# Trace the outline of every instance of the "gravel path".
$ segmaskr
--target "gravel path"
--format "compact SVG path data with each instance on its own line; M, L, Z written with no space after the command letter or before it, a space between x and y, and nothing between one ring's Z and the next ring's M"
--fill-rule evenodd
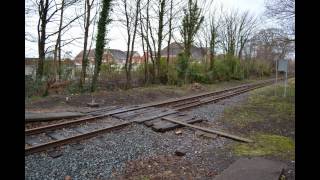
M31 155L25 157L25 175L26 179L62 179L67 175L71 176L74 180L79 179L83 180L90 179L109 179L114 171L121 172L125 166L125 162L136 159L142 159L154 156L163 155L174 154L176 149L183 146L187 149L187 153L184 158L197 161L205 166L209 165L218 170L226 168L233 160L230 155L219 156L222 152L218 150L231 140L223 138L218 138L214 140L207 140L196 137L193 130L186 128L182 128L182 135L177 135L172 131L161 133L154 132L152 129L140 124L133 124L125 128L108 133L102 136L83 141L84 149L78 150L69 145L62 147L63 155L57 158L53 158L44 153L39 153ZM225 107L236 104L246 98L247 94L243 94L222 101L215 104L210 104L194 109L188 113L201 117L210 123L214 123L214 119L221 115Z

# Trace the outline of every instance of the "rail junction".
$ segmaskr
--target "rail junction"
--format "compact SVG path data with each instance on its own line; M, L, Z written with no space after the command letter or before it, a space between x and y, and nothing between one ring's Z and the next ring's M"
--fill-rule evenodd
M206 104L212 103L262 87L273 84L276 80L270 79L254 83L246 84L218 91L208 92L180 98L169 99L164 101L126 107L114 106L99 108L86 112L86 116L70 120L61 120L53 123L49 121L47 125L38 126L25 129L25 155L48 150L52 148L55 148L66 144L77 143L82 140L90 138L128 125L132 123L140 123L158 132L165 132L182 126L186 126L210 133L248 143L252 142L251 140L241 137L216 130L200 127L191 124L201 122L202 119L188 115L185 111L192 108Z

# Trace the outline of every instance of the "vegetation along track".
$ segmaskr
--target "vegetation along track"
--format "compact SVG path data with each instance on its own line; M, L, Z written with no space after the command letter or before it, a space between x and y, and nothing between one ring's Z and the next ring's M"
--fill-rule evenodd
M89 112L87 117L85 117L74 120L53 124L25 130L25 136L26 140L25 151L26 155L46 150L55 147L89 138L97 135L103 133L126 126L133 122L144 122L169 115L176 114L187 109L212 102L214 102L240 94L261 87L274 83L274 79L270 79L254 83L246 84L218 91L204 93L196 95L162 101L153 103L149 103L135 106L118 108L102 108ZM139 114L146 114L146 116L140 118Z

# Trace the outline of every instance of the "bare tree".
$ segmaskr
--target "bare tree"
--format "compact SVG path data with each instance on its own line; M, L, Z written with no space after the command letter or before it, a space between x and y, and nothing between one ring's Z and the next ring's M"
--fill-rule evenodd
M275 62L279 59L282 59L287 57L290 53L294 52L294 44L290 39L289 37L283 30L274 28L270 28L266 29L263 29L256 33L254 37L250 39L250 42L248 50L249 50L251 54L249 56L259 60L263 60L275 66Z
M182 22L182 27L180 31L181 35L183 39L184 45L184 50L188 58L189 57L191 56L191 47L194 42L195 36L204 20L204 16L201 15L201 9L198 7L197 2L198 1L192 2L194 1L190 0L188 2L188 6L185 10L184 8L184 16Z
M46 17L48 16L49 6L50 5L49 0L41 0L38 2L37 0L36 2L38 6L38 9L39 17L37 29L38 33L38 48L39 58L37 70L37 79L41 79L43 75L44 64L45 54L45 50L46 32L46 27L48 22L52 16Z
M148 76L146 83L147 82L150 80L148 74L149 74L151 70L152 80L153 83L155 80L155 61L154 57L155 41L154 39L150 21L150 0L147 0L146 7L146 15L142 14L142 9L141 7L140 16L141 14L140 21L140 34L143 41L145 42L146 46L146 52L144 52L145 58L145 77L147 77ZM149 69L148 64L149 60L149 56L152 64L152 69ZM144 20L145 18L145 22Z
M265 15L269 18L277 21L283 28L285 30L290 34L288 35L294 35L295 31L295 0L266 0L265 3L265 9L266 7Z
M241 13L241 15L239 18L239 23L237 44L238 54L238 58L241 59L242 57L242 55L243 49L245 45L254 33L254 31L257 25L257 19L249 14L249 11L244 11L246 12Z
M63 11L64 7L70 6L76 2L78 0L67 1L63 1L63 3L58 3L54 0L34 0L36 1L31 1L34 6L32 6L37 8L32 11L32 7L28 8L27 13L36 12L38 13L37 32L37 38L39 59L37 68L37 72L36 74L37 80L41 80L44 74L44 62L46 55L46 54L51 47L51 46L46 47L47 43L58 42L58 41L56 41L48 42L47 40L51 37L56 35L60 36L59 40L60 42L61 40L61 33L62 31L67 29L78 17L78 16L72 19L68 22L65 24L60 26L59 22L59 27L57 31L52 31L54 32L47 31L48 24L55 24L53 23L57 21L56 19L58 11ZM57 50L60 47L58 46ZM60 16L61 18L61 14L60 12Z
M58 66L59 81L61 78L61 31L63 20L63 15L65 8L65 0L62 0L61 4L60 17L59 27L58 32L59 30L57 37L56 43L55 45L53 62L54 72L54 79L56 79L56 64L57 54L59 57L59 68ZM59 56L58 54L59 52Z
M160 68L161 50L163 38L163 32L164 24L163 20L165 13L166 0L159 0L159 6L160 4L159 11L159 15L158 32L158 45L157 50L156 63L157 69L156 74L158 81L160 77Z
M152 64L151 68L148 68L151 76L152 82L156 82L161 77L159 77L161 69L160 65L160 61L162 54L163 43L166 39L169 47L168 49L170 52L170 45L171 41L174 31L178 26L178 18L180 22L179 12L180 14L184 3L183 1L176 3L175 2L169 3L169 0L156 0L158 1L147 0L145 13L142 13L142 29L144 37L143 36L147 50L148 57Z
M58 70L59 80L61 80L61 72L62 74L61 65L61 49L62 35L64 15L64 11L69 7L76 4L79 0L63 0L61 1L60 14L59 21L59 25L57 33L57 37L54 49L53 65L54 77L54 81L56 78L56 61L58 58ZM77 16L71 20L72 22L81 17L81 15ZM71 41L71 43L74 39L72 38L69 42ZM68 22L67 22L67 24L72 24ZM68 30L67 28L66 30Z
M240 12L237 10L232 10L232 11L228 13L224 13L224 18L221 20L223 21L222 26L223 29L220 31L221 39L221 44L223 49L225 53L233 56L237 56L241 59L243 49L245 45L253 34L257 24L257 20L254 16L250 15L248 11Z
M139 14L140 28L140 34L142 42L143 53L144 63L144 83L147 84L148 82L148 58L149 54L148 52L148 48L147 46L147 51L145 51L145 43L144 38L145 38L144 34L143 25L144 22L142 18L142 11L141 9ZM147 5L148 7L149 5L149 0L148 0Z
M131 86L131 74L132 64L132 60L134 53L134 47L137 30L138 23L139 17L138 19L140 8L140 4L141 0L137 0L134 7L128 7L128 5L132 5L126 0L122 0L124 6L124 10L125 20L124 19L126 29L127 31L127 50L125 66L126 76L126 88L130 88Z
M166 78L168 81L169 71L169 61L170 49L170 45L172 36L172 32L173 28L172 27L173 11L173 0L171 0L170 3L170 8L169 23L168 34L169 32L168 39L167 52L166 67Z
M211 16L210 27L209 25L210 29L209 40L211 41L209 42L210 48L210 64L209 69L212 70L213 70L214 64L214 57L216 53L215 49L217 45L218 42L219 44L218 36L218 32L220 27L220 23L218 20L217 22L214 14Z
M85 0L85 8L84 25L84 31L85 29L84 36L83 52L82 57L82 68L80 80L79 85L80 90L82 90L84 83L85 85L86 72L88 64L88 56L90 52L91 51L87 51L88 38L89 34L89 28L92 22L90 15L91 15L91 11L93 7L94 0L92 0L90 3L90 0Z
M237 22L236 22L238 15L238 11L231 11L231 12L227 14L227 13L224 14L223 25L223 29L221 32L221 37L222 39L221 44L223 49L226 54L233 55L233 56L235 55L236 43L237 24Z

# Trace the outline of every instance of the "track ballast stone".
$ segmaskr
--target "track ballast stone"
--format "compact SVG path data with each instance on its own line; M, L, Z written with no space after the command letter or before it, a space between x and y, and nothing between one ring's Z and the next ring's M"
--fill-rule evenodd
M213 122L214 122L214 120L223 115L223 112L226 107L229 107L237 105L244 101L248 96L247 92L230 98L219 101L215 103L211 103L194 108L189 110L188 114L193 115L197 117L199 117L206 121Z
M122 172L126 162L135 159L144 159L155 156L173 154L179 148L183 146L187 149L186 155L182 158L198 161L206 168L214 168L217 170L222 170L230 164L234 159L230 156L226 155L221 159L219 155L221 147L231 140L224 138L218 138L214 140L202 140L194 135L194 130L187 128L183 128L182 135L176 135L174 131L162 133L154 132L152 129L140 124L133 124L124 128L107 133L98 137L83 141L84 149L78 150L72 146L67 145L60 148L63 155L57 158L52 158L43 152L30 155L25 157L25 179L62 179L67 175L71 176L74 180L79 179L83 180L96 179L107 179L111 177L113 172ZM232 98L223 100L214 104L213 103L195 108L188 112L210 122L214 121L215 117L221 114L226 106L239 102L247 96L243 94Z

